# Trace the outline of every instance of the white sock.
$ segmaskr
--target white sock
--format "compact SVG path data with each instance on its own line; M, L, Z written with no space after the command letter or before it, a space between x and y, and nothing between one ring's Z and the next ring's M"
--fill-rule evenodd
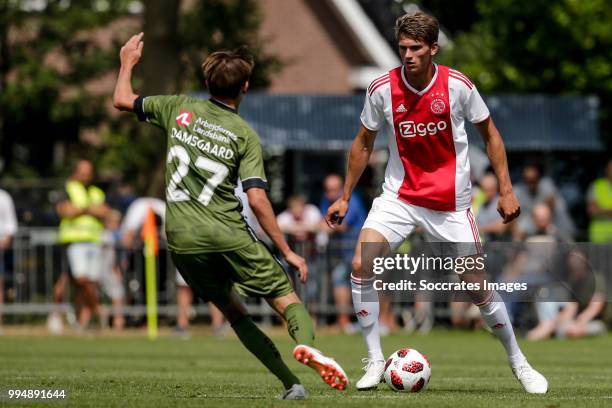
M378 294L373 287L373 279L363 279L351 275L351 280L352 296L354 308L368 351L368 358L376 360L384 360L384 356L382 352L380 341L379 318L379 311L380 307L378 298Z
M513 366L525 360L525 358L520 349L517 342L510 319L507 312L505 304L500 296L497 292L493 292L489 300L482 304L478 305L482 316L486 323L491 329L493 333L502 343L506 350L509 362Z

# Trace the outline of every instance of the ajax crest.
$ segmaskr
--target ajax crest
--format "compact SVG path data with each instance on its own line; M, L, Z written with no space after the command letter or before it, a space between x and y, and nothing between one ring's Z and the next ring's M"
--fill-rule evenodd
M439 115L443 113L445 111L446 107L445 102L441 99L437 98L432 101L430 106L431 110L434 114Z

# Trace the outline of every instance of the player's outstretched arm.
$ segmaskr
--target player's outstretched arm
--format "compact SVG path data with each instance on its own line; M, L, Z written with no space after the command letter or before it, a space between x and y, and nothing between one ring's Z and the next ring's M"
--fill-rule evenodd
M113 98L113 103L116 108L123 111L133 111L134 107L134 101L138 96L133 91L131 81L133 67L138 63L141 57L144 44L142 40L144 34L142 32L131 37L124 45L121 49L119 54L121 64L118 77L115 88Z
M344 187L343 196L330 206L324 219L331 228L334 228L341 223L349 209L349 201L356 185L367 165L374 148L374 142L378 132L370 130L362 125L353 141L350 152L346 177Z
M287 263L298 270L301 283L307 282L308 270L305 259L292 251L285 239L283 234L278 225L270 202L264 189L255 187L247 190L246 192L249 204L258 221L262 228L280 251Z
M498 212L503 219L505 224L520 216L520 205L513 191L509 173L506 153L504 144L502 138L491 118L491 116L483 121L475 124L485 143L487 154L497 177L499 182L499 189L500 197L498 205Z

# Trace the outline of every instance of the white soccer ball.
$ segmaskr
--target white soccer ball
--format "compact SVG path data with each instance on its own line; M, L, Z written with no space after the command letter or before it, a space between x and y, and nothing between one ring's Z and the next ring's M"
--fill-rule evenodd
M416 350L408 348L402 348L391 355L386 362L384 375L385 381L394 391L405 392L418 392L424 389L430 380L431 374L431 365L426 357Z

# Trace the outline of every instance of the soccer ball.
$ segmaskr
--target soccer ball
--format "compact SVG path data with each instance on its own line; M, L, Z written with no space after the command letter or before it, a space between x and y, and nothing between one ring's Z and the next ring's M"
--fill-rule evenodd
M394 391L405 392L418 392L424 389L430 380L431 372L431 366L427 358L416 350L407 348L402 348L391 355L386 362L384 375L385 381Z

